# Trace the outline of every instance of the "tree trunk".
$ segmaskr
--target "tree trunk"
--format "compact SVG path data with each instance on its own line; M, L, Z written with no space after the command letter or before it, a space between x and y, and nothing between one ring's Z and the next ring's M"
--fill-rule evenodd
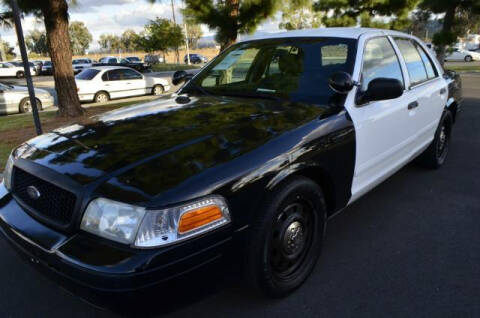
M230 35L221 45L220 52L222 52L226 49L232 45L236 43L238 35L238 31L239 9L239 0L226 0L226 5L228 8L230 12L230 17L234 22L235 26L233 31L232 29Z
M454 22L456 10L457 6L451 6L446 12L443 23L442 32L444 34L446 34L452 32L452 30ZM442 66L443 67L444 65L446 53L446 46L447 45L443 44L439 46L437 54L438 59Z
M69 37L68 5L66 0L49 0L44 2L42 9L46 31L50 56L53 64L53 73L58 100L58 116L65 117L74 117L82 115L86 112L81 106L78 96L76 84L72 67L72 50Z

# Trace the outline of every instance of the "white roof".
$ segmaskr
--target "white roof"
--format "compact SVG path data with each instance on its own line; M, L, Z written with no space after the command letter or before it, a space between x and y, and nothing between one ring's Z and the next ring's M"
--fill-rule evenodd
M392 35L400 35L398 34L407 35L400 32L390 30L382 29L369 28L351 27L335 27L333 28L327 28L307 29L273 33L268 33L257 36L254 36L248 40L244 41L263 39L276 38L301 37L334 37L345 38L358 39L362 34L369 33L382 33Z
M88 68L90 69L94 69L99 71L103 71L115 69L130 69L132 68L121 66L96 66Z

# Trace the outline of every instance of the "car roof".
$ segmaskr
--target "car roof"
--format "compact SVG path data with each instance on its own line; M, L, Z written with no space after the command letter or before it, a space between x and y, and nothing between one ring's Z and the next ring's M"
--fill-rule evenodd
M329 28L306 29L283 32L268 33L264 33L260 35L250 38L244 41L277 38L302 37L336 37L343 38L358 39L362 35L368 33L377 33L381 32L387 35L409 35L404 33L390 30L382 29L371 28L351 27L335 27Z
M99 71L103 71L117 69L132 69L128 67L118 66L95 66L87 69L94 69Z

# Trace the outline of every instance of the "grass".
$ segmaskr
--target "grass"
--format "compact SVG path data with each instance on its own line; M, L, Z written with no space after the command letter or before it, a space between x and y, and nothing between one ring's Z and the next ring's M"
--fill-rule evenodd
M3 170L11 150L25 141L35 137L35 129L33 121L32 114L17 114L19 115L0 116L0 172ZM40 113L40 118L44 132L50 131L59 127L79 122L87 121L91 116L103 113L115 109L139 103L138 99L133 101L121 102L112 104L97 106L92 106L87 109L87 114L81 117L75 118L56 118L56 111L45 111Z
M183 70L198 69L202 67L198 65L176 64L172 64L166 63L167 64L161 63L153 65L152 70L157 72L166 71L174 71Z
M474 66L466 65L446 65L445 69L450 70L452 70L458 72L471 72L480 71L480 66L478 65L472 65Z

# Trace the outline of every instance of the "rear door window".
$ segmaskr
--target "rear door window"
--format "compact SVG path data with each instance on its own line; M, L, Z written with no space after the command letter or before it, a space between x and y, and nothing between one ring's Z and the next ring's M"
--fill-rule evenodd
M416 85L425 81L428 80L427 70L421 57L413 42L409 39L403 38L396 38L395 40L405 61L410 78L411 86Z

